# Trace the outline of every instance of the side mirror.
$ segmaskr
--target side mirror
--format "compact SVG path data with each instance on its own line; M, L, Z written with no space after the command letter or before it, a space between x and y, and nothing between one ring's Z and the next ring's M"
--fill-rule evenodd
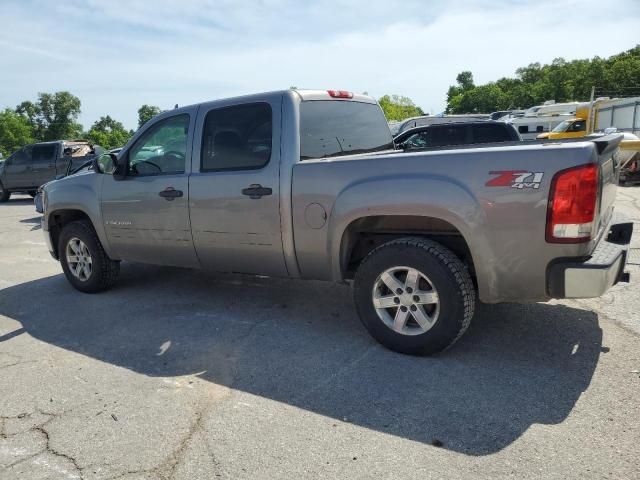
M96 157L94 161L93 170L98 173L104 174L108 174L116 176L117 173L120 168L120 163L118 158L116 154L110 153L105 153L101 155Z

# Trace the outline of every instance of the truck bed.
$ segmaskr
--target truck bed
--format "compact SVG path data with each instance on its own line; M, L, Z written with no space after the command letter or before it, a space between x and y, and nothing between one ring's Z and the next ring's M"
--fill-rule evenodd
M539 300L547 298L546 271L550 263L557 258L589 257L598 238L580 244L550 244L544 241L551 179L558 171L579 165L599 162L604 168L599 233L603 233L610 218L617 180L611 156L620 138L611 136L591 140L552 142L512 142L363 155L298 162L293 168L292 189L294 235L298 264L303 277L329 279L342 278L345 270L345 237L354 229L362 230L388 216L396 215L440 222L439 235L459 235L468 249L472 269L476 275L480 298L489 303L516 300ZM505 171L538 173L542 179L538 184L520 188L487 185L495 176ZM315 228L309 212L309 205L320 205L329 219L322 228ZM341 259L330 264L326 258ZM364 217L371 218L370 223L359 220Z

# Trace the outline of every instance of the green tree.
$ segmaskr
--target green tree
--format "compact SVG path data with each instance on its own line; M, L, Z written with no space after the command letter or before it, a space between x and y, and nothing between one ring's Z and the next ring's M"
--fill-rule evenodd
M464 101L463 95L475 88L472 72L468 71L462 71L456 77L457 85L449 87L447 94L447 105L448 103L447 111L454 108L458 110L465 110Z
M79 98L66 91L51 93L39 93L37 102L26 101L17 106L16 111L27 119L32 128L35 139L39 141L43 141L78 138L82 132L82 126L76 121L81 111L81 103Z
M94 123L86 135L87 139L94 144L99 145L107 149L122 147L129 139L131 135L131 132L126 130L122 123L115 120L108 115L102 117Z
M385 95L379 99L379 103L388 121L389 120L395 120L399 121L407 118L424 115L423 110L415 105L413 101L408 97L396 95Z
M138 109L138 128L142 127L149 120L162 112L159 107L145 104Z
M457 75L456 80L462 92L473 89L475 87L473 79L472 71L463 71Z
M27 144L34 142L32 127L26 118L12 110L7 108L0 113L0 152L5 158L16 150Z
M640 45L629 50L605 59L598 57L568 61L562 58L556 58L549 64L533 63L517 69L514 78L502 78L494 82L476 86L470 71L460 72L456 78L457 84L450 87L447 94L447 113L468 113L477 112L488 113L492 111L513 108L525 108L542 103L547 100L554 100L560 102L588 100L592 86L596 86L596 96L631 96L640 94Z

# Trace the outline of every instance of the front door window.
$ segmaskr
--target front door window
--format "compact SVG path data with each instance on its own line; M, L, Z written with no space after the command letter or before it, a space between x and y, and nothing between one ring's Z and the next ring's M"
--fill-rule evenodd
M129 152L129 157L127 176L147 176L185 173L185 160L189 121L189 116L185 114L175 116L159 122L143 134L133 146Z

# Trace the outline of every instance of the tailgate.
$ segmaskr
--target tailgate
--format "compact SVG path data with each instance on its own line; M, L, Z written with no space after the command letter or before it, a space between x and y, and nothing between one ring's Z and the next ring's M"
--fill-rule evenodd
M598 163L600 167L600 194L598 212L599 224L597 230L599 235L602 228L608 224L613 213L613 205L615 201L620 172L620 166L615 154L618 150L619 145L623 138L622 134L612 134L590 140L595 144L598 157Z

